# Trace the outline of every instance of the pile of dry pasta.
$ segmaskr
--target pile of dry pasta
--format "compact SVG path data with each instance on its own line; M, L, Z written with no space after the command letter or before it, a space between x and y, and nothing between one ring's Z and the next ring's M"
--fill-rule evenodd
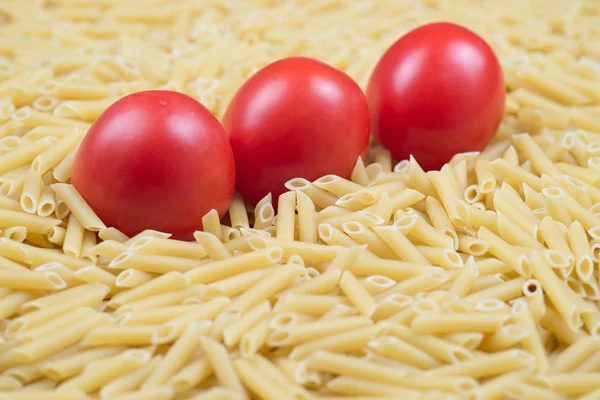
M360 0L138 0L2 0L0 10L0 400L327 399L482 399L600 399L600 43L600 3L593 0ZM69 182L74 155L88 127L108 105L127 93L153 88L177 89L198 99L219 117L238 87L256 70L277 59L299 54L317 58L345 71L364 87L374 63L392 42L417 25L442 20L463 24L487 39L504 66L508 92L505 115L494 142L482 153L459 154L439 171L424 172L413 158L394 165L388 152L373 146L366 161L359 159L350 180L330 175L311 183L299 178L289 181L275 211L268 195L254 209L235 197L225 222L211 212L204 219L205 232L195 232L196 243L171 240L168 234L149 230L131 238L102 223Z

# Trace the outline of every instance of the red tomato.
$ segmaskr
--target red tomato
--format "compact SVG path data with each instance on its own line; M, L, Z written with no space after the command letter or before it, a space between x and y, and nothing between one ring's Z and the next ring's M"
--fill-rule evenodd
M149 228L173 234L176 239L191 239L194 231L201 228L201 218L214 207L222 217L228 208L234 189L235 176L233 155L225 132L215 117L197 101L181 93L166 91L146 91L129 95L112 104L93 124L81 145L73 166L72 183L107 226L115 227L130 236Z
M316 60L305 58L288 58L270 64L251 77L236 94L226 112L223 122L224 129L228 132L236 161L237 189L246 199L255 204L270 191L275 198L285 191L284 182L296 177L314 180L329 173L345 177L350 175L358 156L364 153L368 144L369 132L369 118L367 102L359 86L344 73Z
M493 138L503 116L505 89L502 69L492 50L484 40L466 28L449 23L435 23L417 28L398 40L380 59L370 79L367 94L372 121L372 131L376 139L392 153L396 160L407 159L411 153L425 170L438 169L457 153L482 150Z

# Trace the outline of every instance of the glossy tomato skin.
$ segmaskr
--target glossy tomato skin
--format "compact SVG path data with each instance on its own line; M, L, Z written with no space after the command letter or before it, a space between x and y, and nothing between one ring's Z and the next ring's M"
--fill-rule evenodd
M346 178L350 175L358 156L364 154L368 143L370 125L367 101L359 86L343 72L313 59L297 57L274 62L256 73L240 88L227 109L222 125L229 134L236 162L237 190L248 200L255 204L270 191L275 199L286 190L283 183L293 178L302 177L311 181L327 174L335 174Z
M235 182L235 170L233 156L226 134L217 120L205 107L192 98L180 93L167 91L146 91L132 94L117 101L106 110L91 127L80 147L73 166L72 183L107 226L112 226L131 236L145 229L153 229L174 234L174 238L190 240L195 230L201 229L201 217L214 207L222 217L231 201Z
M379 143L391 151L396 160L407 159L411 153L425 170L438 169L456 153L481 150L491 141L502 119L505 99L505 86L501 67L493 51L483 39L465 28L451 23L435 23L417 28L401 38L387 50L375 68L369 82L367 93L372 122L372 132Z

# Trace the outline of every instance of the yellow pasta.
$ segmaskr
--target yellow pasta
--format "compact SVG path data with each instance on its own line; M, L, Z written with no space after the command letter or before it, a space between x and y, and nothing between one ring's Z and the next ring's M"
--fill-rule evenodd
M53 184L51 187L67 206L72 213L77 217L83 227L89 230L96 231L106 228L105 226L73 186L65 184Z
M24 212L8 210L9 209L0 209L0 227L7 228L14 226L22 226L26 228L28 232L43 234L48 233L53 227L57 226L62 222L59 220L54 218L44 217L29 214Z
M145 350L139 349L130 349L125 351L121 354L111 359L101 361L103 367L87 367L81 374L66 381L60 384L56 391L82 390L86 392L90 392L98 389L105 384L120 376L133 372L149 362L151 357L151 353Z
M76 126L71 133L65 136L60 139L48 149L36 157L32 162L32 171L42 175L65 159L80 140L82 135Z
M596 265L600 257L600 105L596 19L600 8L592 1L540 0L536 3L454 0L377 1L361 4L345 0L310 0L289 3L236 1L234 8L219 1L191 2L88 0L0 2L0 143L0 319L0 399L206 400L211 399L408 399L597 398L598 387L599 280ZM399 37L415 27L439 19L461 24L487 40L501 63L506 81L506 106L494 138L485 149L455 155L437 171L425 172L415 157L393 160L391 152L372 140L366 152L334 175L289 179L276 207L269 193L253 207L236 193L223 221L214 209L205 215L192 243L171 239L170 233L146 230L130 238L98 217L70 182L80 142L102 112L121 97L142 90L175 90L197 99L221 120L240 85L264 66L283 57L303 56L318 59L350 75L364 91L379 57Z

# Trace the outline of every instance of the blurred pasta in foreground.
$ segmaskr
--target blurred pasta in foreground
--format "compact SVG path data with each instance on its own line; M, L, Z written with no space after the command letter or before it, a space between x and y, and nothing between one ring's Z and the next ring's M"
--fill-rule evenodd
M600 3L593 1L340 0L240 1L3 0L0 4L0 357L0 400L105 399L117 400L210 399L428 399L600 399L600 30ZM491 44L503 64L508 92L505 115L494 142L482 153L459 154L439 171L424 172L413 158L394 165L388 152L373 146L366 160L358 160L350 180L328 175L311 183L300 178L289 181L276 211L268 195L253 209L236 196L225 221L209 212L195 242L172 241L166 233L147 230L131 238L103 224L68 181L78 144L93 121L119 96L154 87L180 91L195 97L219 117L242 82L265 64L294 54L315 57L345 71L364 88L374 63L391 43L415 26L441 20L456 22L474 30Z

